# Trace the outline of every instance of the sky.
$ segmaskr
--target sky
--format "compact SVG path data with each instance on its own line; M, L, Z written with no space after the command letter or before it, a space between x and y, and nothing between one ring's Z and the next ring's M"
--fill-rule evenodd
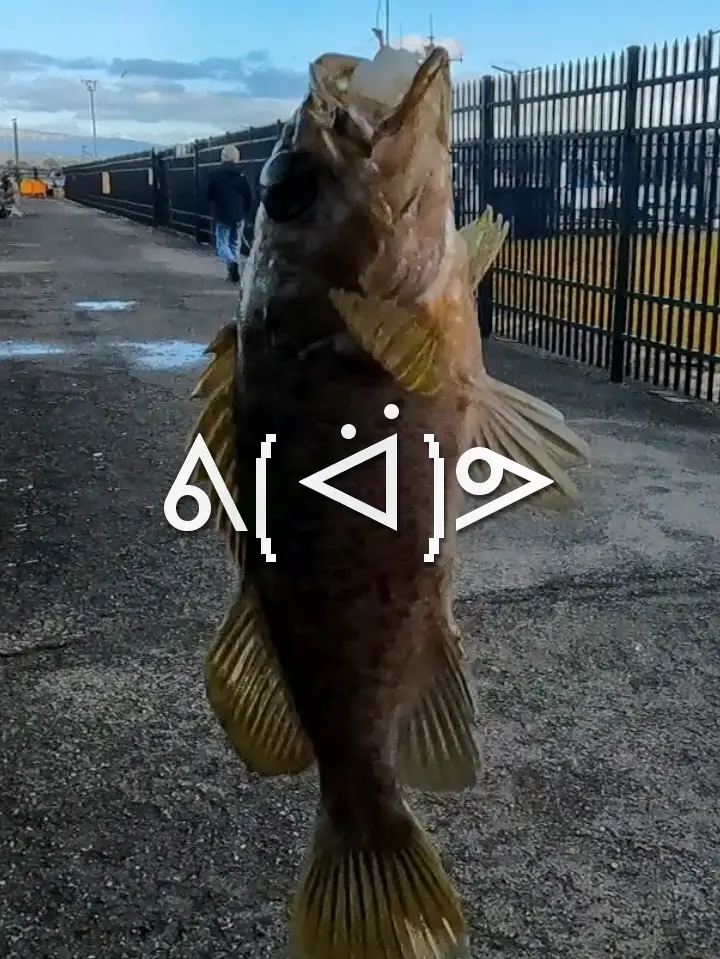
M378 22L378 0L360 0L352 4L326 0L107 0L99 5L95 0L33 0L26 15L4 19L0 40L0 128L17 116L19 129L90 135L89 96L80 79L96 79L98 136L122 136L169 144L287 118L306 88L308 62L327 51L372 57L378 45L370 31ZM617 51L629 45L670 41L720 28L720 5L714 0L606 0L601 4L562 0L520 0L487 4L468 0L391 0L390 41L412 47L428 34L432 14L435 38L464 57L452 67L456 79L492 72L491 65L522 69ZM386 21L382 6L380 26Z

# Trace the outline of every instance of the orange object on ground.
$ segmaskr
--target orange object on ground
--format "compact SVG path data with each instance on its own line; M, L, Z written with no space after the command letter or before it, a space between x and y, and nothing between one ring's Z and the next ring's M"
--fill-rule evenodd
M35 197L40 196L45 197L47 193L47 186L45 182L39 179L31 178L22 178L20 182L20 192L21 196Z

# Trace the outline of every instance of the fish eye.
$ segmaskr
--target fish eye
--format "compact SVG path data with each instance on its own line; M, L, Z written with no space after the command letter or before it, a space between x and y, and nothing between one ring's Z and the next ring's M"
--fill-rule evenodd
M299 218L311 209L319 194L320 171L312 155L306 151L283 150L270 160L262 171L260 180L261 200L270 219L279 223L287 223Z

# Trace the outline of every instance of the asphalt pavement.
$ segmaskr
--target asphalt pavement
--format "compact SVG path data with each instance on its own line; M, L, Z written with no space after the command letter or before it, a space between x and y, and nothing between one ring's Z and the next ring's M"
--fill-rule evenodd
M316 776L266 781L247 773L230 752L205 700L202 667L206 647L234 583L222 545L211 530L182 534L166 523L162 502L182 462L182 445L199 406L189 398L206 342L233 314L236 291L224 282L222 264L192 243L64 201L27 201L25 219L0 221L0 956L6 959L279 959L286 951L286 912L315 815ZM557 405L592 446L593 466L577 474L584 499L564 517L518 505L462 532L458 612L480 704L485 765L476 790L456 798L413 793L410 800L432 833L464 902L472 929L470 959L718 959L720 953L720 408L656 394L639 384L610 385L606 374L515 345L493 341L487 354L490 372Z

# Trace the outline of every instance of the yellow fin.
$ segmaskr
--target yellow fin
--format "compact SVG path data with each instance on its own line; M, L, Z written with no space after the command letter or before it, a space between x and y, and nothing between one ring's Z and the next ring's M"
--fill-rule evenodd
M441 959L456 955L464 948L467 932L459 900L444 871L438 855L425 833L406 808L393 848L361 848L351 846L326 819L317 830L309 864L295 898L291 931L291 948L294 959Z
M234 748L249 768L265 776L298 774L311 766L314 760L312 747L297 717L269 639L263 615L254 589L245 587L233 603L218 631L218 637L207 658L205 671L207 695L214 712Z
M227 324L218 332L205 352L216 354L206 368L191 395L194 399L200 397L206 400L204 407L190 433L186 443L186 453L197 436L201 434L228 488L234 484L235 461L234 457L235 427L233 411L233 395L237 345L237 330L235 322ZM202 463L198 462L190 479L190 483L209 483L209 478ZM231 547L235 553L235 543L231 541Z
M393 302L340 290L331 290L330 298L350 332L365 350L405 389L411 392L430 396L436 394L448 380L440 355L441 331Z
M197 435L201 433L210 452L227 486L230 478L227 474L227 451L234 452L235 439L234 428L234 421L231 408L221 407L216 412L216 418L207 417L205 421L207 425L206 429L198 428L187 445L188 450ZM201 461L198 461L189 482L200 482L209 483L209 477ZM224 470L220 460L225 460L226 466Z
M230 321L218 331L211 342L205 350L205 354L217 354L222 353L231 348L234 350L237 344L237 327L235 321Z
M467 247L471 286L475 289L491 267L495 261L509 232L510 224L500 215L493 219L493 209L488 206L480 218L462 228L459 232Z
M191 394L191 398L208 397L220 386L231 384L233 379L236 357L234 349L226 349L225 351L217 355L207 366Z
M568 506L577 499L578 490L566 471L577 466L590 464L590 450L588 444L567 426L561 413L548 404L523 392L484 375L478 385L475 399L477 419L472 445L488 448L552 479L554 485L532 497L532 504L559 507ZM525 480L505 470L499 491L504 492L525 484Z
M475 708L469 688L462 670L459 639L447 630L443 639L439 660L419 701L401 725L398 747L398 760L399 772L404 782L413 788L436 791L458 792L474 785L480 756L473 734Z

